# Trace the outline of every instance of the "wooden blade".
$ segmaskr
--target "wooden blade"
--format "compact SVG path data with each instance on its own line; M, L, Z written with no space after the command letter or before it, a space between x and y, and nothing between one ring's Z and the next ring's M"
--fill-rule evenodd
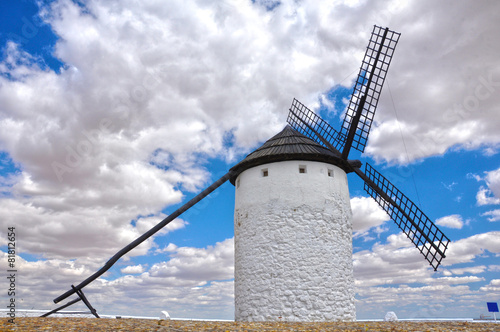
M413 243L433 268L436 270L445 256L446 250L450 241L430 219L409 199L376 170L367 163L365 167L366 174L357 168L355 171L365 182L364 188L388 214Z
M345 146L342 155L345 160L347 158L351 147L363 153L366 144L379 98L394 51L401 34L385 28L385 29L375 25L355 84L353 93L346 112L341 130L341 136L347 137Z
M325 121L297 100L294 99L291 106L287 120L291 127L320 144L324 146L340 156L339 150L342 149L345 139L343 139L339 132L332 127Z

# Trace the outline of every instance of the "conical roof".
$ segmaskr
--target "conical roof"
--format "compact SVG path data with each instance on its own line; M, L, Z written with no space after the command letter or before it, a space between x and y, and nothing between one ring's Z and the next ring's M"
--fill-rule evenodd
M282 131L267 141L260 147L250 154L238 164L231 168L234 173L230 180L233 186L238 175L249 168L268 163L291 160L303 160L324 162L339 166L344 169L345 163L341 158L331 151L318 143L295 130L291 126L287 125Z

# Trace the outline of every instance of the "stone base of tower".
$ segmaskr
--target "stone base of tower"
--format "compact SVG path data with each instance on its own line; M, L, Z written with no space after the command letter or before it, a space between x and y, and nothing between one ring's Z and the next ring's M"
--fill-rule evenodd
M235 320L240 321L351 321L356 319L354 300L352 257L352 236L351 213L346 175L340 168L319 162L288 161L264 165L244 171L238 178L235 212ZM306 167L306 173L301 173L300 167Z

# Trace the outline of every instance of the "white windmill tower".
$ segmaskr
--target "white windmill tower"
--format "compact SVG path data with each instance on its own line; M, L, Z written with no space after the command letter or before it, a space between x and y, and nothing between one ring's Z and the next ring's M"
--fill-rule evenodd
M352 239L351 212L346 173L336 154L288 126L233 168L235 173L231 180L235 187L235 207L234 218L235 240L235 319L245 321L314 321L355 320L352 257Z
M243 321L320 321L355 320L355 314L352 263L352 234L350 202L346 173L355 173L363 179L365 189L389 215L436 271L445 255L449 240L421 210L383 176L367 163L363 173L360 161L348 159L351 147L363 152L368 137L378 100L399 34L386 28L374 27L340 132L334 129L320 117L295 99L292 104L285 129L249 155L226 174L169 216L118 252L98 271L54 300L55 304L74 294L79 297L43 316L47 316L82 300L97 318L97 313L83 293L83 288L106 272L117 260L175 219L228 180L235 185L236 196L234 221L235 233L235 319Z

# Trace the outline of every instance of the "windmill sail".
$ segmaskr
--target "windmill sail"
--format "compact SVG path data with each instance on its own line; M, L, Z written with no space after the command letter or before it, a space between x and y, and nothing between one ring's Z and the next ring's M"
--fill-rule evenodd
M385 28L374 26L371 38L365 54L348 108L340 132L336 131L330 125L294 98L287 121L295 129L305 135L326 147L339 156L339 165L345 168L347 172L354 172L365 181L365 189L389 215L419 250L432 267L436 270L445 256L446 250L450 241L428 217L409 199L370 165L366 164L366 174L359 169L361 162L347 159L351 147L363 152L365 148L382 87L400 34Z
M351 147L363 153L366 144L376 108L386 75L388 69L397 43L401 34L385 28L374 26L374 27L354 88L344 119L341 130L341 136L347 137L347 142L343 152L344 159L346 159Z
M320 117L296 99L294 99L291 106L287 120L291 127L308 137L316 141L322 145L328 148L334 147L336 153L341 154L337 151L343 149L344 141L341 134Z
M442 259L446 257L445 254L449 242L449 238L441 232L439 228L406 196L400 191L381 174L366 162L365 169L365 175L358 169L354 171L365 180L364 188L388 214L413 243L433 268L436 270L440 264Z

